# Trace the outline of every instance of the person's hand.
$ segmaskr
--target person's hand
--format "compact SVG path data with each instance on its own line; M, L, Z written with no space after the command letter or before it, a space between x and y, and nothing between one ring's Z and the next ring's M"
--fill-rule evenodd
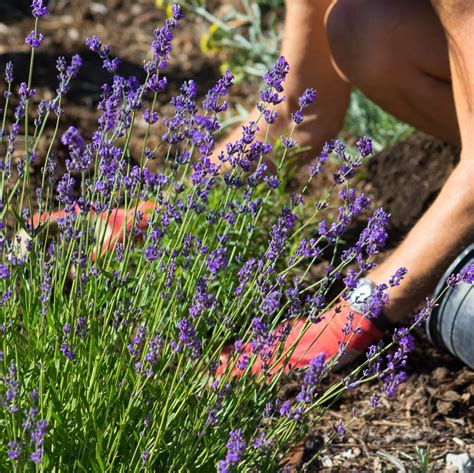
M334 308L322 314L316 323L311 323L301 320L291 323L290 327L291 331L285 340L282 354L275 358L278 351L278 340L270 350L275 354L264 364L259 354L251 368L252 374L257 375L263 372L273 375L277 373L284 367L284 371L288 372L294 369L303 369L309 366L310 362L323 353L327 361L337 357L337 368L342 367L353 361L359 356L371 345L384 336L384 332L374 325L372 321L358 312L354 311L346 301L341 300ZM248 358L252 356L250 343L243 346L239 351L238 361L234 348L229 346L223 349L220 359L221 363L216 374L221 377L231 366L231 376L241 376L245 371L244 367ZM276 329L275 334L284 332L288 323L283 323ZM309 323L308 329L304 330Z
M122 242L124 234L124 226L127 233L133 231L133 225L140 230L145 230L148 226L150 216L156 205L150 201L140 201L137 206L136 210L140 213L140 220L136 222L135 213L135 206L127 211L123 208L117 208L113 209L109 212L105 211L93 215L95 232L98 244L100 244L100 253L103 254L113 251L118 242ZM47 233L49 238L54 238L59 232L59 223L61 219L66 217L67 213L63 210L59 211L47 212L34 214L31 223L36 227L41 224L45 224L49 227ZM28 236L26 232L22 230L19 235L20 241L20 250L21 254L26 252L26 243ZM97 257L97 251L95 248L92 254L92 260ZM79 213L79 208L75 208L75 212Z

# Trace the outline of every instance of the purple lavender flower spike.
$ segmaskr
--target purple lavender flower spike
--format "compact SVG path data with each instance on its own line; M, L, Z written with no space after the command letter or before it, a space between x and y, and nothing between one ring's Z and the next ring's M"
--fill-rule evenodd
M364 136L357 141L356 144L361 155L364 158L372 154L373 150L373 146L372 139L366 136Z
M102 44L99 39L97 35L95 35L91 38L86 38L86 46L92 51L98 53L100 50L102 46Z
M75 344L70 347L67 343L63 343L60 348L60 352L64 354L65 357L69 360L73 360L75 357L75 352L72 350L75 348Z
M289 418L290 417L292 412L291 405L291 401L287 400L280 405L279 412L280 416Z
M298 125L302 123L304 119L303 114L300 110L297 111L291 114L291 117L293 121L296 125Z
M184 13L181 7L177 4L173 4L172 7L171 11L173 19L177 21L183 18L184 17Z
M262 432L259 437L258 437L254 440L253 445L254 449L261 450L266 450L271 446L272 442L272 440L267 440L266 433Z
M7 279L10 277L10 273L7 266L4 264L0 264L0 280Z
M179 25L179 21L184 15L180 6L175 3L172 7L172 18L167 20L165 26L161 28L157 28L154 32L155 39L152 44L153 57L153 61L146 64L145 68L147 72L151 72L157 69L166 69L172 46L171 45L173 37L172 30Z
M142 456L141 454L142 465L145 465L149 459L150 453L148 450L144 450L146 451L143 451Z
M300 392L297 396L297 401L300 402L310 403L312 399L315 394L317 385L318 385L324 375L325 361L326 358L324 353L321 353L315 358L311 361L309 366L305 374L302 386Z
M32 13L34 17L39 18L47 14L48 12L48 8L44 4L44 0L33 0L31 4Z
M184 318L177 322L177 327L179 330L179 343L177 346L177 351L178 351L185 347L191 349L191 358L196 359L200 356L201 352L202 345L201 341L197 338L196 331L194 326L188 318Z
M390 277L389 283L390 287L394 287L399 285L401 281L407 273L408 272L406 268L402 267L398 269L397 269L395 273Z
M283 137L282 135L281 140L281 141L284 147L288 149L290 149L296 146L296 140L290 137Z
M206 262L207 267L211 275L215 275L228 264L227 251L226 247L220 247L215 250L207 257Z
M342 420L341 420L333 426L337 434L341 436L343 436L345 433L345 429L344 424Z
M18 412L17 398L19 393L19 382L17 378L17 369L16 364L12 362L3 380L3 382L6 388L5 399L6 410L11 413Z
M155 337L149 340L149 347L147 352L145 356L145 360L152 365L155 365L157 362L159 353L163 345L163 340L160 336L156 335Z
M276 90L281 93L283 90L282 84L286 77L289 71L289 64L283 56L280 56L275 63L270 71L263 75L263 79L266 84L270 87Z
M247 447L247 445L241 429L236 429L229 432L229 440L226 446L227 450L225 460L220 461L218 465L218 473L226 473L230 472L230 468L235 465L238 464Z
M35 451L31 454L30 458L33 462L38 463L42 462L43 458L44 451L42 447L43 446L48 424L45 420L39 420L36 425L36 429L32 432L31 437L31 442L35 449Z
M26 100L30 99L36 93L36 89L29 89L26 82L22 82L20 85L18 93L21 99Z
M45 36L41 33L36 33L35 31L31 31L27 36L25 39L25 43L29 46L34 49L38 48L41 44Z
M224 100L222 104L218 104L219 97L224 97L227 93L230 87L232 86L234 77L230 71L226 71L223 76L210 90L207 94L202 104L205 111L212 111L216 113L226 111L227 109L227 104Z
M63 57L58 58L56 67L59 73L58 75L59 85L57 91L58 95L64 95L68 92L69 88L69 84L71 79L77 76L82 66L82 59L80 55L77 54L72 57L70 65L67 65L66 59Z
M76 77L79 72L79 71L82 66L83 62L81 57L79 54L75 54L71 59L71 62L66 71L67 75L71 77Z
M21 446L19 442L15 440L14 440L7 443L8 450L7 455L9 459L14 461L18 461L21 455Z
M469 284L474 284L474 264L470 264L470 265L464 268L463 269L460 274L461 274L461 278L464 283Z
M266 296L261 305L261 309L262 313L268 316L272 315L279 309L280 305L280 300L282 295L281 291L272 291Z
M13 69L13 63L10 61L6 64L5 69L5 81L7 84L11 84L12 83L14 78Z
M300 97L298 101L300 109L302 109L306 108L311 105L314 101L316 97L316 92L315 90L311 88L307 88Z

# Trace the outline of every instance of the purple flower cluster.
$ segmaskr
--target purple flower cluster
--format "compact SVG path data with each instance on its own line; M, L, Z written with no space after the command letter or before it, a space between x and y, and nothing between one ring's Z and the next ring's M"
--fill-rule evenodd
M218 416L222 409L226 395L230 392L230 384L226 383L220 390L219 387L219 380L215 380L211 386L214 393L216 395L216 399L212 406L206 411L206 417L208 425L213 426L218 423Z
M406 268L402 267L396 270L396 271L389 280L389 283L390 287L394 287L399 286L401 281L405 276L408 272Z
M364 371L364 376L370 376L374 374L382 381L382 392L389 398L395 397L399 386L407 380L407 375L404 369L406 367L408 354L412 352L415 347L414 338L410 333L408 328L403 327L394 331L393 340L397 348L393 353L389 353L380 356L380 352L383 347L383 343L379 341L379 344L370 347L366 355L369 362L367 367ZM374 406L378 404L378 398L371 401Z
M367 157L371 155L373 151L373 146L371 138L365 136L361 138L356 142L360 155L364 158Z
M289 64L283 56L280 56L275 63L270 71L264 74L263 80L270 88L274 89L278 92L283 92L283 83L289 71Z
M267 439L267 436L265 432L263 432L254 440L253 445L254 449L258 450L267 451L272 444L273 443L272 439Z
M474 284L474 264L470 264L461 270L459 273L449 276L446 282L448 287L456 287L459 283L463 282L467 284Z
M16 364L12 362L9 367L2 381L2 382L6 389L4 398L3 403L8 413L14 413L18 411L18 407L17 400L19 393L19 387L18 374Z
M44 39L44 35L42 33L38 33L34 31L31 31L27 36L25 39L25 43L32 48L35 49L39 47Z
M110 51L110 45L107 44L105 45L100 41L97 35L95 35L91 38L86 38L86 46L92 51L98 54L102 60L103 68L112 74L116 74L120 61L118 57L111 59L109 55Z
M231 467L237 465L241 459L247 447L245 439L241 429L236 429L229 432L229 440L226 446L227 450L225 460L221 460L218 465L218 473L229 473Z
M325 355L326 354L322 353L312 360L304 376L303 383L300 391L296 398L298 402L310 403L314 398L317 386L320 382L325 373Z
M192 359L197 359L201 355L202 347L202 343L196 334L196 330L192 322L187 318L185 317L180 320L176 324L179 331L179 336L178 334L179 342L174 345L177 352L181 351L185 348L190 350L190 354Z
M157 69L166 69L169 58L169 54L171 51L171 44L173 36L172 31L175 28L179 25L179 20L184 16L181 7L176 4L172 4L172 17L166 20L166 24L164 27L156 29L154 33L155 38L152 44L152 49L154 57L152 61L146 66L147 71L151 72Z
M10 60L5 66L5 82L10 85L13 81L14 77L14 69L13 64ZM7 96L4 97L7 98Z
M334 222L328 227L326 220L322 220L319 225L319 234L331 242L345 233L349 225L355 217L359 215L370 206L371 202L369 198L363 193L359 195L352 189L343 188L340 193L340 195L344 202L344 206L339 207L338 220Z
M215 250L210 253L206 260L206 264L209 271L212 276L215 276L219 271L227 266L228 262L227 253L227 249L222 246Z
M66 323L63 328L63 341L60 347L60 352L69 360L73 360L76 356L75 350L76 346L74 343L67 342L71 335L71 328L69 323Z
M342 184L354 176L357 170L362 164L364 158L368 157L368 153L372 151L372 146L370 138L365 137L358 142L359 155L352 156L348 153L346 145L341 140L335 140L329 144L332 153L333 151L342 163L339 167L338 172L334 173L333 177L335 184Z
M76 54L72 58L70 63L68 66L64 57L60 57L57 61L57 65L59 85L57 91L58 95L65 95L69 90L69 86L71 79L75 78L78 74L82 66L82 59L80 55Z
M10 273L7 265L4 264L0 264L0 280L8 279L10 277Z
M390 216L383 208L379 208L374 212L373 216L369 218L366 228L361 233L357 242L354 247L345 250L342 256L342 260L345 261L351 258L355 257L361 271L367 271L373 267L373 263L367 261L375 255L384 247L388 237L387 228ZM396 283L403 275L400 269L394 277L392 282Z
M203 315L204 312L215 308L218 303L216 296L209 291L208 282L205 278L201 278L197 281L195 293L193 297L191 305L189 309L189 313L193 319L195 319Z
M17 461L20 459L21 453L21 447L20 443L16 440L12 440L7 443L8 453L7 451L7 456L10 460Z
M304 109L310 106L315 100L316 96L316 92L315 90L311 88L307 88L300 97L298 101L300 109Z
M34 447L34 450L31 454L30 459L35 463L41 463L43 459L44 449L43 450L44 439L47 431L48 423L44 420L38 420L34 429L31 434L31 442Z
M262 313L267 317L272 315L277 312L280 307L280 301L282 294L280 290L275 290L269 292L264 298L260 307Z
M44 4L44 0L33 0L31 4L32 13L34 17L39 18L47 14L48 12L48 8Z
M66 166L68 171L72 171L83 172L88 170L92 162L92 155L93 153L91 145L85 146L84 141L79 132L76 128L71 126L62 136L61 139L62 144L68 147L70 158L66 160Z
M234 77L230 71L226 71L221 79L210 89L205 98L202 104L204 110L208 112L212 112L216 113L223 112L227 110L227 102L223 101L220 105L218 102L220 97L225 97L233 83Z
M283 56L280 56L270 71L263 76L264 81L268 87L263 90L260 94L260 98L263 102L257 104L258 110L262 113L265 120L269 125L275 122L277 118L277 112L266 108L270 105L277 105L284 101L285 97L280 94L283 92L283 83L289 71L289 64Z
M267 260L274 261L284 252L285 246L294 228L298 218L290 209L284 208L276 224L272 226L271 237L266 255Z

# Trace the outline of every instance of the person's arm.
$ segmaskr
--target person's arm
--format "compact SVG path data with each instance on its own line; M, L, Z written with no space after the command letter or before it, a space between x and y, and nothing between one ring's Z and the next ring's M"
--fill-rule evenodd
M305 111L305 121L297 127L295 138L301 146L312 146L317 153L327 140L335 137L342 126L348 104L350 91L349 85L340 78L333 64L326 34L325 19L333 0L287 0L285 24L281 53L290 64L290 71L284 84L286 100L276 108L280 118L270 129L270 137L277 138L291 126L290 114L298 109L298 98L306 88L314 88L318 92L315 104ZM225 143L238 139L242 133L239 126L229 136L224 139ZM255 108L250 114L250 120L254 120L260 114Z
M426 297L432 293L437 281L450 262L462 248L474 241L474 62L472 54L474 46L474 4L469 0L438 0L433 2L447 33L448 38L453 90L462 144L461 161L449 178L436 200L411 231L405 240L389 258L367 277L376 283L386 282L399 266L405 266L408 270L408 274L402 284L390 291L391 303L385 310L387 317L393 321L403 320Z

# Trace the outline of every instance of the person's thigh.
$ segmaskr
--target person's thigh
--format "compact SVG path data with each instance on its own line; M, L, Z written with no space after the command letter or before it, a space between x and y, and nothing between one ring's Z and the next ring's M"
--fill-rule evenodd
M326 28L334 60L343 77L388 111L418 128L454 143L459 143L459 133L454 106L446 34L429 0L336 0L328 14Z

